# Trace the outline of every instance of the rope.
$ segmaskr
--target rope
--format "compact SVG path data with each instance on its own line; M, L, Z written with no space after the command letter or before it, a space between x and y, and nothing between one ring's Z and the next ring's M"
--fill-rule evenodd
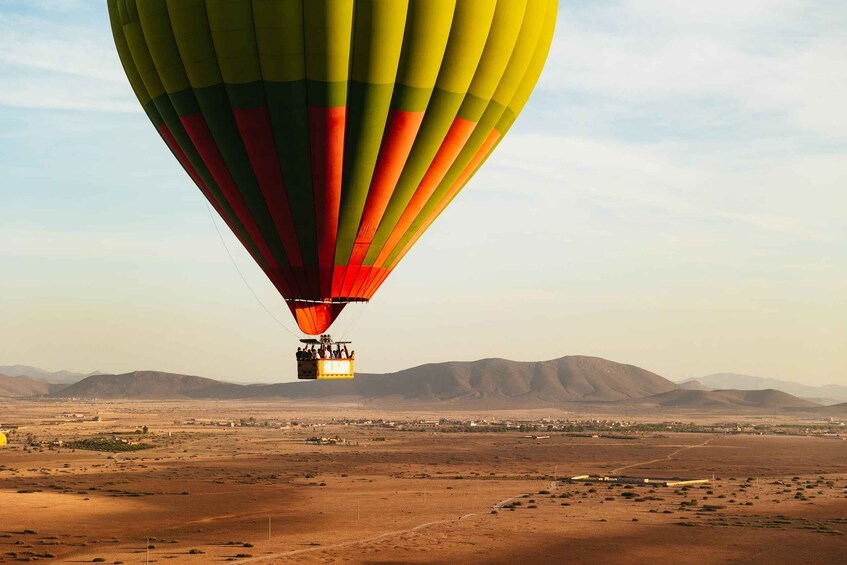
M344 311L349 314L345 316L343 313L345 323L343 329L340 333L340 341L346 341L351 328L352 323L355 312L351 310L349 305ZM358 310L358 308L355 309Z
M347 340L348 335L352 333L357 326L362 316L366 309L366 307L369 303L369 301L361 302L362 306L357 308L356 308L351 316L351 320L346 329L342 334L342 341Z
M206 205L208 213L226 253L236 270L241 279L251 294L259 304L275 322L287 332L299 340L299 335L293 332L269 310L254 291L243 274L233 257L227 246L207 200Z

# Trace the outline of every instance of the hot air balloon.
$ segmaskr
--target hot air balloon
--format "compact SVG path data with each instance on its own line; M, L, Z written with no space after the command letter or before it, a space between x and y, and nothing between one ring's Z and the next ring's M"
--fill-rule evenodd
M526 103L548 56L557 14L557 0L107 0L117 52L136 97L166 144L210 203L283 296L303 333L321 335L349 302L368 301L399 262L490 155Z

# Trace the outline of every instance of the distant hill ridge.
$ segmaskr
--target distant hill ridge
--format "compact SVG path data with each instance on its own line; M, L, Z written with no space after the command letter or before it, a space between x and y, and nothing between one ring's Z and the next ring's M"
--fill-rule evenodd
M24 377L45 382L54 383L61 383L68 384L77 382L82 379L91 375L101 374L97 371L90 373L78 373L65 370L53 372L38 368L26 365L16 364L17 365L0 366L0 374L15 377Z
M642 399L641 404L666 408L705 409L734 409L743 408L766 409L792 409L819 408L819 404L790 395L784 392L772 389L760 390L721 390L711 391L679 389Z
M203 377L146 370L117 375L93 375L58 391L53 396L65 397L148 400L187 399L244 398L240 392L250 387L246 385L231 384Z
M785 392L794 396L817 401L827 404L844 403L847 399L847 386L837 385L826 385L818 386L808 385L771 378L732 373L718 373L700 377L687 379L678 383L680 387L699 390L733 389L756 390L773 389Z
M284 383L268 385L242 385L226 383L206 378L149 371L142 371L120 375L98 375L89 377L54 394L63 397L155 399L176 398L211 399L216 398L289 398L293 399L339 397L356 397L370 400L390 397L415 402L462 401L471 402L506 401L516 406L565 402L596 401L610 401L648 396L677 389L676 385L663 377L634 366L621 364L595 357L572 356L554 360L538 362L519 362L500 359L487 359L471 362L450 362L424 365L389 374L361 374L351 381L322 381L306 383Z
M828 405L847 403L847 385L831 385L815 386L780 380L733 373L717 373L701 377L691 378L675 383L682 389L709 391L714 390L755 390L774 389L818 403ZM70 371L47 371L33 366L19 365L0 366L0 374L10 377L26 377L43 382L65 384L76 383L89 376L105 374L98 371L86 374ZM424 367L439 367L452 365L449 363L439 363L414 368L391 374L401 375L410 371L416 371ZM590 357L573 356L569 359L595 359ZM491 359L473 362L496 361Z
M740 390L733 388L714 390L694 379L683 388L656 374L634 366L586 356L568 356L548 361L519 362L496 358L467 362L451 362L427 364L388 374L360 374L350 381L312 381L269 384L235 384L202 377L153 371L139 371L118 375L92 375L74 384L50 393L51 397L147 400L192 399L272 399L311 403L362 403L382 407L407 407L495 409L526 409L560 407L579 410L579 405L591 410L652 412L680 410L721 413L775 413L802 412L831 415L847 414L847 404L823 407L816 403L778 390Z
M40 396L59 390L66 385L52 384L21 376L11 376L4 374L0 374L0 397L17 397Z

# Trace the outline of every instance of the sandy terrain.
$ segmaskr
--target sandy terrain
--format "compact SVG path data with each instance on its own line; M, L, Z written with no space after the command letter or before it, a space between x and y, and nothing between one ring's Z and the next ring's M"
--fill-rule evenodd
M837 440L807 437L646 433L631 439L579 437L557 433L536 441L519 432L491 433L410 432L329 423L333 417L387 417L348 407L331 412L268 404L227 402L141 403L5 403L0 404L0 423L20 426L12 444L0 450L0 564L25 561L143 563L148 560L160 563L318 563L847 563L847 443ZM156 446L152 449L118 453L51 447L24 450L23 439L29 434L47 442L106 436L147 425L150 433L117 435ZM586 473L715 478L715 483L684 488L572 483L558 479ZM217 427L185 424L188 418L240 419L251 418L324 425L319 427ZM306 437L338 435L347 445L306 445ZM101 416L100 423L58 417L65 411Z

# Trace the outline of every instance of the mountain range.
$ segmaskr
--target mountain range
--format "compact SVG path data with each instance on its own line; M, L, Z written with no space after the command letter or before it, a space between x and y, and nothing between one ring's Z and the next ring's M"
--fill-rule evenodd
M117 375L95 375L55 392L52 396L77 397L154 399L175 398L288 398L292 399L353 398L368 400L391 399L407 402L430 403L446 402L502 404L518 407L543 403L610 401L647 396L676 389L677 385L660 376L631 365L624 365L593 357L572 356L545 362L518 362L499 359L488 359L472 362L452 362L424 365L389 374L359 374L354 380L303 382L258 385L239 385L199 377L146 371Z
M637 400L630 405L660 408L672 408L683 407L687 409L730 410L736 410L740 408L778 410L796 410L820 408L820 404L793 396L781 391L772 389L760 390L722 390L708 391L677 389L672 391Z
M17 364L18 365L0 366L0 374L12 377L26 377L32 379L50 383L59 383L72 384L86 377L100 373L96 371L91 373L78 373L64 370L53 372L48 371L35 367Z
M680 387L691 390L711 390L732 389L759 390L772 389L782 391L792 395L827 405L847 402L847 386L835 385L814 386L770 378L731 373L718 373L701 377L691 378L678 383Z
M544 362L519 362L499 359L428 364L388 374L358 374L355 379L343 381L312 381L269 384L235 384L202 377L151 371L139 371L117 375L100 374L89 376L76 383L43 393L55 398L85 398L151 400L182 399L205 400L212 399L277 400L313 403L356 403L384 407L408 407L496 409L573 408L620 411L624 409L645 412L680 410L747 413L818 412L827 407L826 414L847 413L847 404L829 407L776 390L692 390L681 387L669 380L638 367L587 356L569 356Z
M315 403L356 403L385 407L416 406L487 409L520 409L566 407L600 410L668 411L677 410L748 413L812 412L829 415L847 413L847 403L838 403L843 393L847 399L847 388L836 385L817 387L756 377L723 373L676 383L638 367L587 356L568 356L559 359L537 362L519 362L502 359L427 364L388 374L358 374L354 380L293 382L270 384L237 384L202 377L153 371L139 371L117 375L96 373L88 375L67 371L51 372L23 365L0 367L0 397L33 397L153 400L263 399ZM790 388L801 394L791 394L782 388Z

